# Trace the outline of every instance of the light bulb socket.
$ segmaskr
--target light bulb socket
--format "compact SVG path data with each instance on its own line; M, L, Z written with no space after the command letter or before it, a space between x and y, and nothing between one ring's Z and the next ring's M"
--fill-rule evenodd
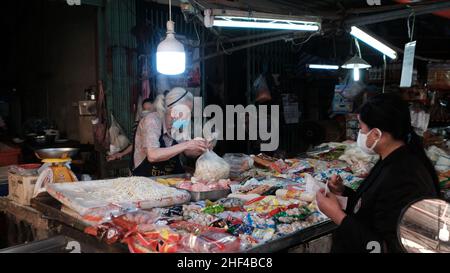
M175 23L173 21L169 20L167 23L167 32L165 33L170 34L175 34Z

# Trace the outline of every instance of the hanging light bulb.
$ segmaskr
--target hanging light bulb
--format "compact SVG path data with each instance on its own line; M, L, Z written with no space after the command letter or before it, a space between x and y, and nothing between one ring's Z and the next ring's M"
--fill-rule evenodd
M360 77L360 73L359 68L354 67L356 68L353 69L354 81L359 81Z
M183 44L182 44L175 38L174 23L172 20L171 7L171 0L169 0L169 20L167 23L167 34L166 39L161 42L158 46L156 55L157 63L157 71L162 74L169 75L176 75L184 73L186 65L186 56Z
M352 69L353 71L354 81L359 81L360 79L360 69L366 69L371 67L371 65L361 58L357 56L354 56L343 65L342 64L342 68L347 69Z

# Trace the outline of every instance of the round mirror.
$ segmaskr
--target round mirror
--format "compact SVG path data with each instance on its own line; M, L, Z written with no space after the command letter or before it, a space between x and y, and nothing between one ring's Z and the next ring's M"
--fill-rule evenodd
M398 235L400 242L406 252L413 253L450 253L449 231L450 221L450 204L443 200L437 199L425 199L414 203L404 210L399 222Z

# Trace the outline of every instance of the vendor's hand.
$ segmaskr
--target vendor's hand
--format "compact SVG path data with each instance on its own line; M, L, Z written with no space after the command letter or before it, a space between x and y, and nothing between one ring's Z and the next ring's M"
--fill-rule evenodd
M325 197L325 189L321 189L321 190L317 192L316 199L317 204L321 212L328 216L332 221L338 225L340 225L345 217L346 217L346 215L343 211L337 199L335 194L331 193L328 193Z
M112 155L107 156L106 160L109 162L112 161L117 160L122 158L122 154L121 153L117 153Z
M328 186L331 192L337 195L342 196L344 192L345 188L341 177L337 175L333 175L329 181L328 184Z
M196 140L191 140L184 143L185 147L185 152L190 155L193 156L199 156L206 152L208 148L207 142L204 140L194 139Z
M213 150L215 146L216 142L214 141L208 141L207 144L207 149L209 150Z

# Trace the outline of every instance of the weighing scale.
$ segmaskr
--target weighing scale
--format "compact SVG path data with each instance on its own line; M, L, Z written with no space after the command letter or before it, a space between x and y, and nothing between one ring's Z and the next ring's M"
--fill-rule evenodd
M40 193L46 191L45 186L50 183L66 183L77 182L78 180L74 173L71 171L70 164L72 160L71 157L75 156L78 153L79 149L73 148L50 148L48 149L42 149L35 152L36 156L42 161L43 165L39 170L39 176L35 186L33 197L37 196Z

